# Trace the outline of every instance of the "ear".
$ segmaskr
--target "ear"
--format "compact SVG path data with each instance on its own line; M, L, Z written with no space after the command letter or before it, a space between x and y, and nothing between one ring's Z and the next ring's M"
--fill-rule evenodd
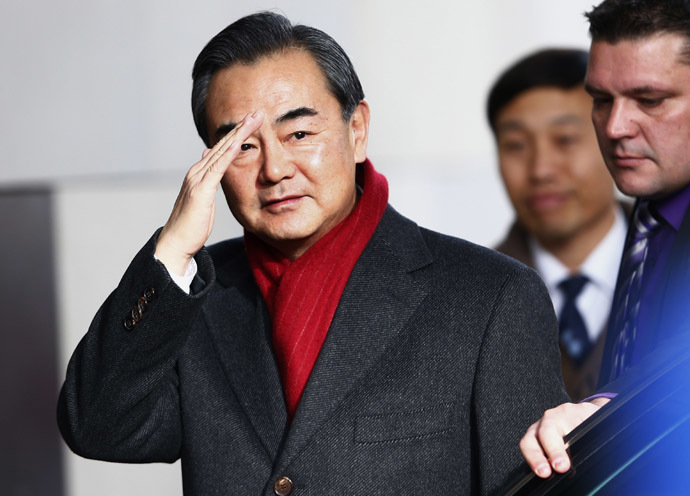
M350 127L353 140L355 163L360 163L366 161L370 115L369 105L366 101L362 100L355 109L350 120Z

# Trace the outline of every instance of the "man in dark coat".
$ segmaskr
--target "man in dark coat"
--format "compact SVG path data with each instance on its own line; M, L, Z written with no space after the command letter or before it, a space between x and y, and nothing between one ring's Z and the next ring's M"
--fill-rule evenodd
M533 417L565 399L560 376L555 318L544 287L535 272L495 252L418 227L387 204L388 184L365 157L370 113L353 67L342 49L326 34L269 12L241 18L213 38L200 54L194 67L193 109L198 131L209 148L188 172L170 218L134 258L118 286L102 306L71 360L58 405L59 428L70 447L83 456L119 462L171 462L181 458L185 494L204 496L226 494L486 494L500 486L520 460L516 442ZM220 183L231 211L245 229L245 237L203 248L213 225L215 194Z

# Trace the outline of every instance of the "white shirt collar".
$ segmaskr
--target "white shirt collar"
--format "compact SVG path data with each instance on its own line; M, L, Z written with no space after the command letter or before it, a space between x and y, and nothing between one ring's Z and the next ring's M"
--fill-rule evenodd
M617 208L615 212L614 223L604 238L587 257L580 267L578 272L586 276L596 285L605 290L614 291L618 270L627 231L627 223L622 209ZM550 292L552 288L557 289L558 284L570 275L568 268L558 259L544 248L537 240L529 235L528 242L535 269L539 272Z
M616 208L614 223L607 234L588 256L577 271L588 277L592 284L586 285L577 301L577 305L583 316L591 339L595 340L606 325L613 297L620 260L623 250L627 229L627 223L622 209ZM568 268L534 239L530 235L528 242L535 268L543 279L551 297L556 314L560 314L563 303L563 296L557 285L571 274Z

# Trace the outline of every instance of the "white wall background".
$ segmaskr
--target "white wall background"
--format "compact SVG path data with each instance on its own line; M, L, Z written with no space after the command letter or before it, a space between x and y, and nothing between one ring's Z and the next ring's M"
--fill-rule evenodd
M595 0L496 0L489 2L438 0L354 0L346 3L311 0L166 0L82 0L40 1L5 0L0 5L0 187L46 182L56 184L59 305L62 345L61 380L67 359L101 302L115 285L131 257L158 226L164 224L186 169L199 158L203 146L196 134L190 112L191 68L196 55L211 36L240 16L259 10L277 8L294 20L324 29L343 45L356 66L373 112L369 156L390 181L392 205L424 226L489 245L499 240L512 216L497 174L492 139L483 114L487 89L499 72L517 57L542 46L588 46L584 13ZM127 466L90 461L67 455L67 495L181 495L179 466ZM224 208L217 218L214 240L241 232Z

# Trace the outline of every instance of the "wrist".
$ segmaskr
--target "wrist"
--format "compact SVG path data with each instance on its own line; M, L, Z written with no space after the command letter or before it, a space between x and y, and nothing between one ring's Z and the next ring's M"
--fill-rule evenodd
M162 263L170 273L179 276L184 276L186 273L190 264L194 257L176 254L167 250L157 247L154 253L154 258Z

